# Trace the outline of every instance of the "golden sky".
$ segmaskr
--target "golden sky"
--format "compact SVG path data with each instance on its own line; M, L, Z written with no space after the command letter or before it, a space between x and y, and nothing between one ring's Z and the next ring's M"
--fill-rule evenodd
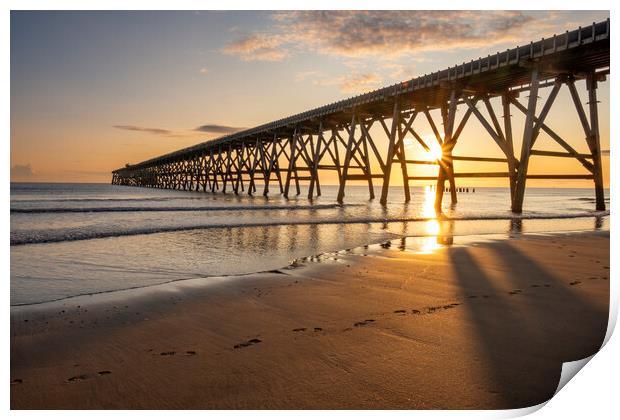
M490 12L325 12L11 12L11 181L109 182L114 169L219 136L244 127L252 127L366 91L421 75L550 35L608 18L608 12ZM546 123L579 151L586 152L585 138L568 92L563 88ZM454 155L501 157L500 150L473 116L455 148ZM609 81L599 84L601 147L606 151L603 160L606 186L609 172ZM532 157L529 173L584 173L580 164L572 159ZM506 171L505 164L458 164L457 171ZM523 118L513 106L513 134L519 156ZM545 134L541 134L536 149L562 150ZM466 180L466 185L508 185L505 179ZM422 119L414 125L421 135L432 139L431 129ZM377 129L371 133L380 149L385 150L386 139ZM561 181L561 186L591 186L591 181ZM420 148L408 148L409 159L426 157ZM527 181L530 186L558 185L557 181ZM437 169L431 167L417 171L422 175L434 175ZM323 183L335 182L335 173L322 175ZM583 81L579 82L582 104L587 102ZM547 88L540 93L539 110L549 93ZM391 185L401 182L396 170Z

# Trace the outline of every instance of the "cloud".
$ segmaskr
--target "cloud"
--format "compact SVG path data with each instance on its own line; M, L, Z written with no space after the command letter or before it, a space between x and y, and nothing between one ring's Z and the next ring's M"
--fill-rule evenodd
M169 137L183 137L184 135L167 129L153 128L147 127L143 127L132 125L113 125L113 127L122 130L141 132L157 135Z
M113 125L113 127L118 129L132 131L142 132L146 132L151 134L162 135L169 135L173 133L169 130L165 129L153 128L143 127L131 125Z
M380 87L383 81L381 77L373 73L367 73L363 74L350 74L328 79L321 79L313 81L313 84L320 86L338 86L342 93L361 93Z
M231 134L245 129L245 127L234 127L222 125L214 124L206 124L193 129L196 131L208 133L221 134Z
M223 53L237 56L243 60L279 61L296 53L314 52L342 57L385 56L391 57L431 50L453 50L459 48L476 48L482 46L490 46L508 42L514 43L521 39L529 39L528 31L533 20L537 20L536 25L537 30L544 29L548 20L552 18L541 15L534 16L520 11L283 11L272 14L274 25L266 31L247 34L222 48Z
M205 124L193 129L183 130L173 130L158 128L135 126L137 125L113 125L114 128L122 130L141 132L164 137L187 137L196 136L196 132L216 134L229 134L240 131L245 129L245 127L237 127L215 124Z
M409 79L415 76L416 74L412 66L406 66L402 64L398 63L390 63L388 62L383 64L382 68L386 71L390 78L394 79L399 80ZM417 59L416 62L420 62Z
M302 72L298 72L295 76L295 81L297 82L301 82L311 78L315 76L319 76L321 73L318 71L304 71Z
M17 164L11 167L11 172L10 174L13 179L13 177L20 178L29 178L33 176L34 176L30 163L24 165L18 164Z
M255 33L243 37L225 46L221 51L225 54L237 56L244 61L280 61L289 56L289 51L280 47L287 42L288 35L275 35L271 36L261 33Z
M199 72L200 73L204 75L208 74L209 73L209 69L205 67L204 67L200 69Z

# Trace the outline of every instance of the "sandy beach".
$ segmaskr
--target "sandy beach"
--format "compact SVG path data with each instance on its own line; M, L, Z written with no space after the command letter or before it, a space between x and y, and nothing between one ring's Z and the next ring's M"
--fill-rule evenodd
M70 299L49 304L11 308L11 409L129 409L227 408L232 409L380 408L387 409L494 409L527 407L549 399L557 387L562 363L590 356L600 348L607 326L609 296L609 231L550 235L522 235L508 239L454 239L454 245L424 252L400 251L396 243L355 252L333 254L273 272L206 281L198 280L129 292Z

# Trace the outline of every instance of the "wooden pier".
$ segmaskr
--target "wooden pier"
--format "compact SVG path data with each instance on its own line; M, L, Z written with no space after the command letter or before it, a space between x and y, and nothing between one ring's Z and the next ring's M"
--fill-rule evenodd
M403 82L174 152L113 171L112 184L200 191L268 194L275 184L279 193L290 196L292 183L298 196L301 192L300 182L308 182L308 198L321 194L320 174L326 171L335 171L339 180L338 201L344 201L348 181L367 182L370 198L374 199L374 183L382 182L380 202L386 205L392 170L401 170L405 202L410 200L409 182L415 180L437 181L435 208L440 210L447 181L453 204L457 201L456 178L504 177L508 179L511 192L511 207L514 212L522 212L527 179L591 179L594 185L597 210L605 210L598 114L597 85L609 75L610 57L610 24L608 20L596 23ZM583 131L587 153L581 153L544 122L561 88L568 89ZM460 136L470 120L480 121L488 135L489 146L498 148L503 157L454 156L453 149L466 140ZM533 157L575 159L584 167L583 174L532 174L528 172L529 160ZM454 161L504 163L507 170L500 172L455 172ZM439 148L438 159L416 160L407 157L405 137L410 136L427 152ZM537 138L543 132L555 141L564 151L548 151L535 148ZM413 122L423 118L433 134L432 144L414 129ZM512 113L522 113L525 118L523 133L513 133ZM437 176L419 176L417 172L421 165L436 165ZM388 141L376 141L370 134L374 126L386 136ZM513 144L513 134L522 138L521 151L517 153ZM585 79L586 92L579 92L576 82ZM549 92L544 103L539 103L539 93L545 89ZM502 104L499 108L491 102L494 98ZM521 95L527 100L522 103L519 99Z

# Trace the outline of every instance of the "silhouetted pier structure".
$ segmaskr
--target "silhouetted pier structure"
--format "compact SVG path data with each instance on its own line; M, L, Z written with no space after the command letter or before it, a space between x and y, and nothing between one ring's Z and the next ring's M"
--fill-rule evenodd
M336 171L339 182L338 201L343 201L348 181L362 181L368 184L370 199L374 198L373 182L382 181L381 203L386 204L391 173L395 164L402 174L405 200L410 201L409 181L437 181L435 207L440 210L447 180L453 204L457 201L456 178L508 178L511 194L511 207L514 212L522 212L527 179L592 179L594 184L597 210L605 210L598 114L597 85L608 77L610 61L610 19L537 41L318 108L190 147L113 171L112 184L187 190L257 193L257 180L263 183L262 194L267 195L274 181L280 193L288 198L292 182L298 196L300 192L300 181L308 181L308 198L321 194L320 174L325 171ZM568 89L583 131L587 152L581 153L544 122L562 86ZM454 156L453 151L472 116L480 122L489 136L490 144L496 145L503 157ZM528 169L531 156L576 159L586 171L581 174L529 174ZM413 126L415 119L425 120L441 150L441 160L414 160L407 156L405 137L410 135L427 152L432 148ZM457 161L504 163L507 170L500 172L456 172L454 166ZM524 113L525 119L520 153L515 153L511 112ZM558 144L563 151L540 150L533 147L542 131ZM415 172L420 165L437 165L437 176L421 176ZM385 146L374 140L370 133L373 127L386 135ZM586 108L575 82L586 79ZM547 99L539 105L539 92L549 88ZM498 109L490 101L496 98L501 104ZM461 107L464 111L457 122L457 112ZM526 99L523 104L519 99L521 92Z

